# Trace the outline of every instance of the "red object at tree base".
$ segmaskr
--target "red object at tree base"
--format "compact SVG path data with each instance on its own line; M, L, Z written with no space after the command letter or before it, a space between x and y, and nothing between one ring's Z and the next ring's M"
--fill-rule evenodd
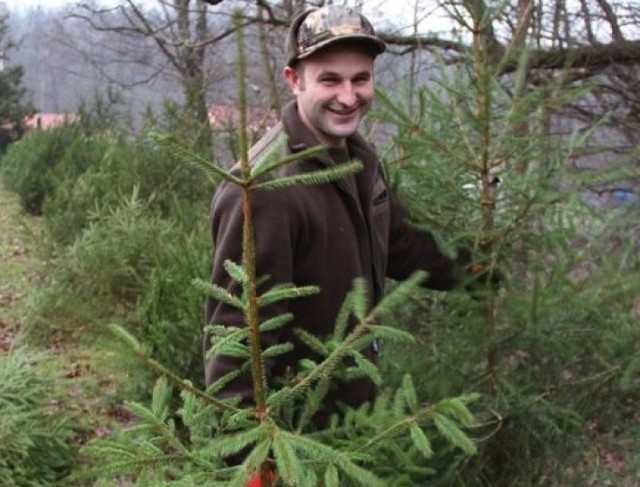
M258 473L246 482L246 487L265 487L267 486L263 486L260 473ZM275 471L271 470L270 470L267 475L268 475L271 482L274 482L276 478Z
M258 473L253 477L246 483L246 487L262 487L262 484L260 474Z

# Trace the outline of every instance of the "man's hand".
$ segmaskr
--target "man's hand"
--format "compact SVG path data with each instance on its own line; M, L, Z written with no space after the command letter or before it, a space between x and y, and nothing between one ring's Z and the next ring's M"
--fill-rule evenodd
M463 283L464 287L474 299L480 299L485 296L490 292L494 293L499 289L503 282L504 278L501 272L496 267L489 264L486 259L473 260L470 251L465 248L458 249L458 256L457 261L465 268L465 274L463 278Z

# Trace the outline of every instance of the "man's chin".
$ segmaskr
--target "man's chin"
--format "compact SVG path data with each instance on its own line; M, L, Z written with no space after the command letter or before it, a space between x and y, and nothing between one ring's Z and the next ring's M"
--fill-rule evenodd
M352 124L340 126L335 126L331 127L331 136L338 138L346 138L352 135L356 132L358 127L358 123L354 123L356 124Z

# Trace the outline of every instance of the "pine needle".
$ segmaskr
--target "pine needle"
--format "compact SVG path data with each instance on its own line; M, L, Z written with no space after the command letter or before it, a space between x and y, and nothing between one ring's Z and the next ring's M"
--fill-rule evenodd
M423 455L426 458L431 458L433 454L431 443L427 436L420 427L416 424L412 424L410 428L410 436L413 443L416 447Z
M466 454L471 455L476 453L477 449L475 445L450 418L437 412L433 417L434 424L438 430L450 443L464 451Z
M315 185L328 183L343 178L348 175L358 172L362 167L361 162L351 162L338 165L334 167L303 174L295 175L287 177L275 179L260 183L256 185L257 189L267 190L276 189L300 185Z
M234 184L242 184L242 180L234 176L224 168L212 163L207 159L191 150L187 147L177 142L173 136L164 134L153 133L149 135L160 145L164 147L177 159L186 162L195 167L202 169L209 179L215 183L224 180Z
M299 287L292 284L282 284L273 287L263 294L258 299L258 306L263 307L284 300L303 297L319 293L320 291L319 287L315 286L307 286Z
M238 309L243 309L243 303L241 299L230 293L225 289L219 286L203 280L201 279L195 279L193 282L195 287L202 291L205 294L221 302Z

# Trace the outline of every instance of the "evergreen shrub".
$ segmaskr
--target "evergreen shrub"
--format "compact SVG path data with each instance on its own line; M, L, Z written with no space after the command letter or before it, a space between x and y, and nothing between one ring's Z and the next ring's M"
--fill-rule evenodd
M187 376L199 378L202 374L202 294L195 289L191 282L195 276L205 277L209 266L209 252L206 244L205 227L192 229L176 218L162 218L149 211L148 205L135 193L115 207L95 214L71 245L64 248L53 262L49 284L38 300L30 333L42 335L42 329L64 329L81 334L100 332L100 323L111 320L119 322L145 341L153 357L164 362Z
M146 210L151 216L170 217L174 212L180 211L180 218L192 219L195 224L201 214L190 215L198 207L206 207L202 178L197 177L194 170L177 164L144 136L130 141L109 138L104 135L95 135L84 143L86 150L77 151L75 145L71 145L63 159L63 163L68 163L76 157L92 157L94 161L85 172L74 178L66 178L60 182L44 209L48 232L57 244L70 245L81 229L85 228L92 214L108 211L118 206L123 198L135 192L147 202Z
M56 174L56 165L62 158L67 148L79 135L78 128L75 124L69 123L44 131L32 131L17 142L11 144L2 159L1 172L6 185L11 190L18 194L20 203L24 210L33 215L41 215L46 198L52 194L55 189L56 182L59 178ZM77 172L64 175L70 180L74 180L80 174Z
M51 388L49 383L36 372L36 365L45 357L31 353L23 349L15 349L4 355L0 355L0 484L4 487L35 487L59 485L58 483L73 467L78 448L73 441L74 432L65 413L54 409L49 403Z

